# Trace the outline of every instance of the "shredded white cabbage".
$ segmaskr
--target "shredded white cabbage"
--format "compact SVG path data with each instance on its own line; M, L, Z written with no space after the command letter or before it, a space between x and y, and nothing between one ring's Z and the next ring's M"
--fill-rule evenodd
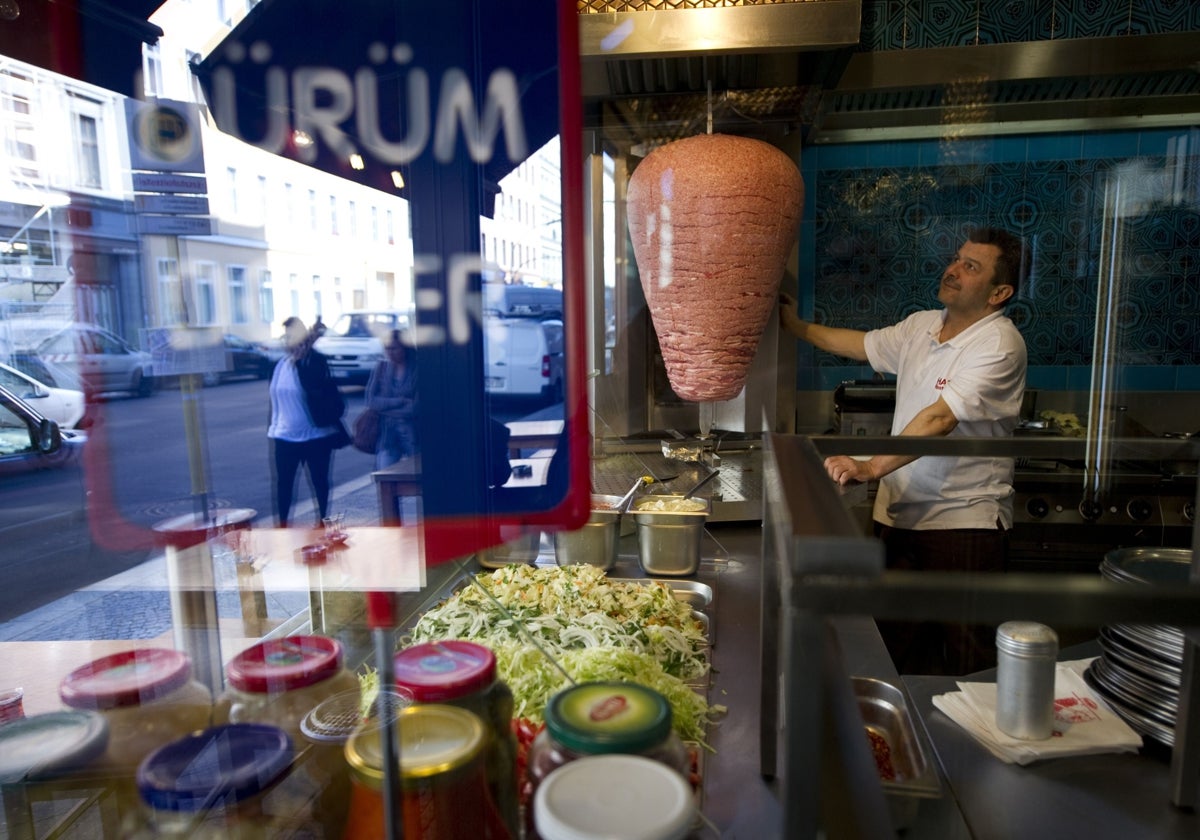
M625 582L612 580L598 567L583 565L552 567L511 565L475 577L476 586L468 586L424 615L411 632L412 643L455 638L474 641L490 647L497 657L498 672L514 693L516 716L541 721L545 704L554 693L575 681L620 680L641 683L663 694L672 706L674 726L681 738L702 743L706 724L724 709L710 706L687 682L708 673L707 642L704 627L687 604L676 599L667 585L654 581Z

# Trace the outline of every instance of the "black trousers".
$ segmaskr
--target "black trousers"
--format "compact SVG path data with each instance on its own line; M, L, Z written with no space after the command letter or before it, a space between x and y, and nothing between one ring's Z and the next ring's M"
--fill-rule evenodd
M972 623L969 607L964 607L961 623L879 621L879 630L900 674L962 675L996 666L995 626ZM885 544L887 569L913 571L1003 572L1006 566L1009 532L998 525L995 529L910 530L886 526L875 522L875 533Z
M272 439L275 486L276 516L280 527L288 527L299 469L303 465L307 472L319 513L317 523L327 515L331 486L331 472L335 438L331 435L314 440L299 442Z

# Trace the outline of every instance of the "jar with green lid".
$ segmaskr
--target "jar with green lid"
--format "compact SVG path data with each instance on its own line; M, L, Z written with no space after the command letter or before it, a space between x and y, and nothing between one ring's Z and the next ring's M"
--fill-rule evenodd
M150 754L138 769L137 784L143 807L142 825L127 835L136 840L159 838L198 840L252 840L270 837L328 837L305 819L305 810L298 794L285 785L294 757L293 744L287 733L279 727L260 724L228 724L209 728L175 741Z
M395 684L398 690L409 695L414 704L437 703L460 707L474 713L482 720L487 731L485 758L489 788L500 813L513 838L519 834L518 780L516 776L517 742L511 726L515 702L507 684L497 678L495 657L491 650L476 643L458 640L449 640L414 645L399 651L394 658Z
M374 840L388 836L384 827L384 735L389 725L395 738L399 761L400 810L405 840L498 840L511 836L496 809L487 784L485 764L487 730L479 717L464 709L440 704L412 705L400 710L392 724L365 723L352 734L345 747L346 760L352 771L353 791L343 840Z
M112 776L118 808L123 811L136 810L134 776L139 763L154 750L184 735L211 725L212 697L208 689L193 678L190 658L183 652L165 648L141 648L118 653L96 659L72 671L59 682L59 697L65 705L74 709L98 712L106 719L109 731L106 751L97 763Z
M535 738L528 754L527 773L535 797L540 783L556 769L585 756L609 754L631 754L658 761L687 779L689 762L686 748L672 727L671 706L660 693L639 684L612 681L581 683L560 691L551 698L544 711L545 727Z

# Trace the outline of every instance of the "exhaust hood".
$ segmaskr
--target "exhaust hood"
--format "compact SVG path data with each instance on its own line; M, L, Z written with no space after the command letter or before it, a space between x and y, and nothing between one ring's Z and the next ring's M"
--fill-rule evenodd
M586 118L619 145L651 144L708 129L754 134L770 124L800 131L805 144L1187 125L1200 121L1200 32L1052 40L927 49L860 52L861 0L804 0L800 2L610 12L587 9L579 14ZM590 0L592 5L628 7L610 0Z
M1200 32L1052 40L964 47L855 53L834 89L823 91L808 142L824 143L1041 132L1086 129L1114 129L1195 124L1200 113Z

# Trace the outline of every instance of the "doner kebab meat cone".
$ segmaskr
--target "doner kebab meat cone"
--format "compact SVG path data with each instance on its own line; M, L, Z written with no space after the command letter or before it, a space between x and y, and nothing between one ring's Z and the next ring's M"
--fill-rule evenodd
M750 138L713 134L690 137L655 148L633 171L627 191L628 222L634 254L671 385L680 398L699 402L731 399L740 393L763 331L774 309L787 257L795 243L803 199L803 180L797 167L787 155L770 144Z

